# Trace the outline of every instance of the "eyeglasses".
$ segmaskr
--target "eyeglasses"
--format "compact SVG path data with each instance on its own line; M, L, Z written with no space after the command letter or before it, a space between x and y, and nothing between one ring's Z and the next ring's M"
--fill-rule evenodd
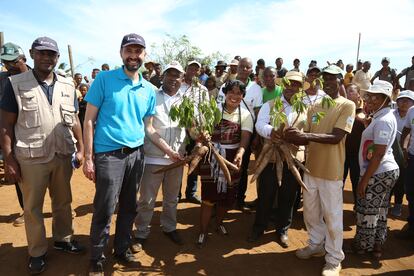
M378 98L378 95L372 94L366 94L363 96L363 100L365 101L372 100L370 101L375 100Z

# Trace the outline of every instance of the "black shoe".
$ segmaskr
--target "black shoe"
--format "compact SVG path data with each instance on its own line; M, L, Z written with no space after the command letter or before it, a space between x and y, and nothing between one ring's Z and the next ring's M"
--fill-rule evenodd
M261 236L263 235L263 231L253 230L247 239L248 242L254 242L258 241Z
M86 248L80 245L79 245L77 241L74 240L70 242L64 242L60 241L60 242L55 241L54 243L54 247L57 251L58 250L74 254L78 254L84 251L85 249Z
M257 205L258 200L256 199L250 202L245 202L244 204L247 208L251 209L255 209Z
M39 274L45 270L46 262L45 260L46 254L43 255L38 257L30 257L28 266L30 274Z
M285 233L281 234L279 236L280 241L280 245L284 248L288 248L289 246L289 242L288 235Z
M104 264L104 260L92 260L90 261L89 272L89 276L104 276L104 267L103 269Z
M137 262L137 260L133 253L132 253L130 249L127 249L126 251L120 254L114 254L114 256L117 261L121 263L129 264Z
M193 195L193 196L186 197L186 201L192 203L197 204L201 204L201 200L197 195Z
M175 231L167 232L162 232L167 236L168 236L170 240L179 245L183 245L184 243L177 231L178 230L173 230Z

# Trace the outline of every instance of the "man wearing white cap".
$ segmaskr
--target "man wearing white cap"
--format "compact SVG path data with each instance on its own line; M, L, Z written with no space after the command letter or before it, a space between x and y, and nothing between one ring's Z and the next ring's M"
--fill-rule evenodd
M405 124L402 133L401 137L400 142L402 148L408 165L406 170L407 172L405 176L405 187L406 197L408 201L409 212L408 221L408 226L405 231L400 234L400 238L407 238L414 239L414 181L413 183L414 175L414 108L410 108L406 116ZM404 142L410 133L410 140L408 146ZM414 92L410 90L405 90L413 93Z
M400 176L398 180L393 189L392 193L394 196L394 207L390 209L390 213L395 216L399 217L402 213L402 205L404 194L404 181L406 172L406 168L402 161L402 154L401 149L402 149L399 145L399 140L400 142L402 132L405 124L407 112L414 104L414 91L406 90L401 92L398 96L396 100L397 108L393 112L397 122L397 132L395 146L393 146L393 152L397 162L400 168Z
M154 174L153 172L180 159L185 152L185 147L184 140L186 136L185 128L179 127L177 122L171 120L169 116L169 112L172 105L178 103L182 98L183 91L179 90L184 71L180 64L176 61L172 61L163 71L163 83L161 88L156 93L156 98L155 113L153 117L153 126L155 130L165 142L168 146L164 152L147 138L144 143L145 163L143 176L140 187L140 196L137 205L138 214L135 220L135 225L137 229L136 238L137 243L142 245L147 238L150 232L150 223L152 218L155 202L161 184L162 182L163 204L163 208L160 220L163 231L175 244L182 244L182 241L176 229L176 218L178 198L178 194L181 186L183 171L183 167L179 167L159 174Z
M307 123L304 130L309 132L304 133L295 128L291 128L285 131L285 139L298 145L308 145L306 167L311 172L304 175L304 181L309 190L303 190L304 219L309 237L309 245L296 251L296 257L303 259L307 259L311 257L324 256L326 263L322 271L322 275L339 275L341 268L341 263L345 256L342 250L343 238L343 174L345 158L345 135L351 132L355 115L355 104L339 95L341 69L335 65L331 65L323 69L322 74L324 82L324 92L332 98L335 103L334 107L324 107L322 101L318 101L313 108L309 109ZM324 116L318 123L317 112L325 112Z
M235 80L237 77L237 70L239 62L237 59L233 59L228 65L229 66L229 70L226 74L224 81L224 83L229 80ZM218 88L220 88L219 86Z

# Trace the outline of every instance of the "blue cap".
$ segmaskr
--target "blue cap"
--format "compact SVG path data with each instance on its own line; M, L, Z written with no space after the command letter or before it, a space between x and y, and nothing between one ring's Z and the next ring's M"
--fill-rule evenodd
M48 50L53 51L57 53L59 53L58 45L57 45L56 41L48 37L39 37L32 43L32 47L30 48L35 49L40 51L44 50Z

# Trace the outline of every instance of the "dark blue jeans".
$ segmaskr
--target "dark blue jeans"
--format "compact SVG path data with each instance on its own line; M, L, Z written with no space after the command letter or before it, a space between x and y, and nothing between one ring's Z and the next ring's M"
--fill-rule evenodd
M279 188L276 178L276 171L275 164L269 163L259 177L258 197L255 221L253 227L253 231L262 232L266 230L268 222L271 212L275 212L275 229L278 234L285 234L291 225L293 212L293 208L296 199L298 183L288 168L287 164L284 163L282 180L282 184ZM272 209L275 198L277 201L277 209Z
M414 155L408 154L408 166L406 170L405 185L405 190L407 201L408 201L409 213L408 219L409 229L414 231Z
M111 218L118 203L118 208L114 244L114 254L122 254L128 249L131 243L132 226L137 213L137 202L136 198L143 171L144 157L141 146L139 149L131 153L127 154L117 151L95 154L96 183L96 191L94 201L94 211L92 219L90 235L91 243L91 260L105 259L104 250L108 242L110 230Z

